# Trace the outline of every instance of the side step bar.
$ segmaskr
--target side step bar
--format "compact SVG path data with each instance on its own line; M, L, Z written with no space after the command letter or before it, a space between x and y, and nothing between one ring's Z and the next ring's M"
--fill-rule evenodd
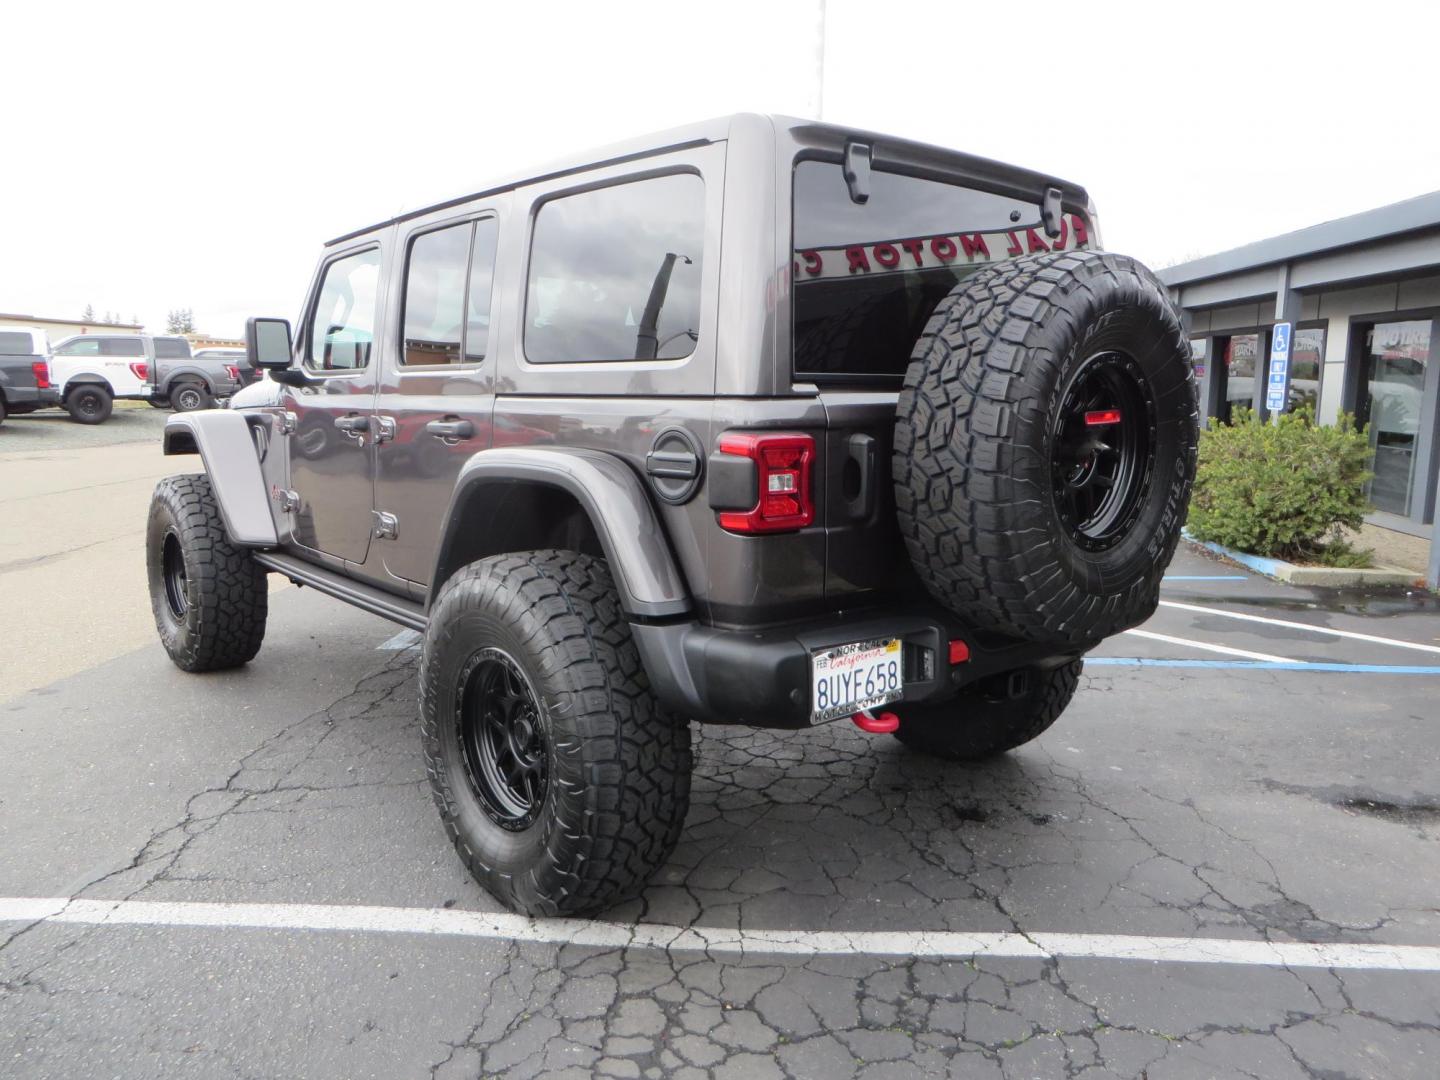
M251 556L268 570L282 574L298 584L310 587L388 620L423 633L429 623L419 602L395 595L352 579L328 569L285 554L257 551Z

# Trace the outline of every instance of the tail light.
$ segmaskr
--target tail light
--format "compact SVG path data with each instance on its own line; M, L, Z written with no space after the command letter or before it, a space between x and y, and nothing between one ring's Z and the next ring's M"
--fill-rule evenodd
M768 434L731 433L722 436L719 443L719 453L751 459L756 473L756 504L747 510L721 511L718 515L718 525L731 532L750 534L794 531L810 525L815 517L811 476L815 453L814 437L801 434Z
M228 375L232 381L239 382L240 380L240 372L238 366L226 364L227 365L223 365Z
M36 385L38 389L50 389L50 375L47 362L42 360L32 361L31 366Z
M146 362L140 361L128 363L129 368L136 378L142 382L148 380L148 366Z

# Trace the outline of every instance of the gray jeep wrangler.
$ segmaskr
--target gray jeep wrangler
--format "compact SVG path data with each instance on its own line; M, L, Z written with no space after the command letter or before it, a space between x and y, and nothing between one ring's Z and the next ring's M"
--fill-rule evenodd
M1135 260L1101 252L1095 214L1084 188L1046 175L888 136L779 117L740 115L610 148L357 230L326 244L298 324L255 318L247 326L249 356L269 377L236 393L229 407L171 417L164 452L202 455L206 474L164 479L154 494L147 534L149 582L159 636L177 666L195 672L242 666L259 652L272 572L424 633L419 692L425 760L444 827L476 879L511 908L535 914L587 913L634 895L673 849L688 809L692 720L789 729L847 718L920 751L960 760L999 754L1040 735L1070 702L1088 648L1151 615L1184 518L1197 454L1196 394L1181 325L1163 287Z

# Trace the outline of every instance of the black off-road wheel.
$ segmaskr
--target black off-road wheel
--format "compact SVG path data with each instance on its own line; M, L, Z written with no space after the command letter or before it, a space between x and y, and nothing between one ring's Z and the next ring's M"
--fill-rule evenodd
M147 570L152 608L160 639L173 662L187 672L206 672L240 667L255 657L263 641L268 609L266 573L249 552L228 540L208 475L186 475L162 479L153 493L147 528Z
M949 760L962 761L981 760L1004 753L1038 737L1055 722L1074 696L1083 665L1079 659L1048 669L1021 669L992 677L963 690L957 697L934 707L897 707L901 723L894 737L913 749Z
M892 467L900 528L916 572L938 601L975 623L1021 639L1081 647L1146 620L1156 608L1160 580L1178 542L1194 476L1198 435L1197 402L1187 343L1179 318L1162 285L1139 263L1123 256L1084 251L1043 254L999 264L962 281L937 307L916 346L897 409Z
M66 398L65 406L72 420L80 424L91 425L100 424L111 416L113 409L113 397L108 388L98 384L82 384L71 391Z
M173 386L168 396L171 407L178 413L191 412L214 407L215 402L205 385L197 381L187 380Z
M570 551L538 551L491 557L467 566L446 582L432 608L420 671L422 737L431 786L445 829L476 881L513 910L539 916L588 914L635 896L675 848L689 804L691 753L689 723L664 713L651 692L605 562Z

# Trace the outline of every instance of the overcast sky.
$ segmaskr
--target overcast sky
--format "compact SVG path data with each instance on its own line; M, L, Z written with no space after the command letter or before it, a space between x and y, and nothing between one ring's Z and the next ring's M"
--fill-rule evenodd
M818 1L595 2L247 4L63 3L9 5L0 80L5 152L0 170L0 311L78 318L86 305L161 328L169 308L192 307L201 331L238 336L246 314L294 315L323 240L411 206L481 187L487 178L630 135L740 110L815 115ZM937 143L1040 169L1086 184L1098 203L1106 246L1160 266L1440 188L1439 83L1433 62L1440 3L1036 3L829 0L822 118Z

